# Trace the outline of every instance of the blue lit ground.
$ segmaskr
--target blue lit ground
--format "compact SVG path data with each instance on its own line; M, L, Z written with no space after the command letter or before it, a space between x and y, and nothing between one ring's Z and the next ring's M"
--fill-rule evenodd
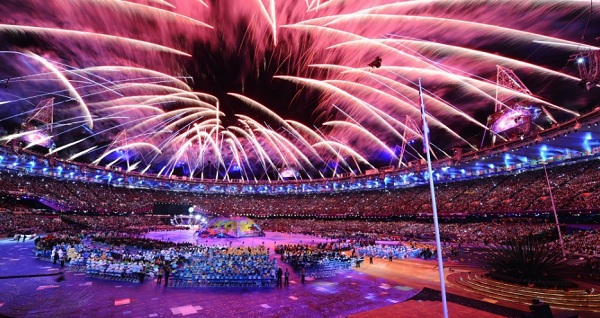
M54 277L16 278L0 279L0 316L21 317L224 317L342 317L384 307L402 302L416 294L420 289L399 284L361 272L351 270L332 278L311 280L302 285L298 276L292 273L290 287L281 289L215 288L174 288L159 286L147 279L143 284L109 281L87 278L81 273L67 272L63 282L56 282ZM46 261L37 260L33 255L33 241L19 242L4 239L0 241L0 277L34 274L53 273L58 270L58 266ZM261 238L231 240L234 246L243 243L248 245L264 243L272 248L274 242L285 243L320 241L325 239L307 236L267 233L267 237ZM154 232L149 236L178 242L194 240L193 231ZM229 244L229 239L211 239L208 244L220 243ZM200 239L200 243L205 244L207 239ZM383 260L375 260L380 263L384 265Z

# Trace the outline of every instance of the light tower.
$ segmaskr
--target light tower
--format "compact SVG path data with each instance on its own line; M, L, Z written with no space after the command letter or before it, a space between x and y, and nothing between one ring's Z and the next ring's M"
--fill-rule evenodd
M506 104L515 97L514 92L517 92L529 95L533 95L531 92L512 70L501 66L497 64L497 78L496 89L495 112L499 112L505 107L512 107Z
M53 117L53 105L54 98L50 98L41 101L38 103L31 113L31 115L22 123L22 127L24 128L34 125L32 126L44 125L44 128L52 133Z
M20 132L22 135L19 139L26 144L25 148L36 146L49 149L49 150L54 147L50 133L53 131L53 120L54 98L48 98L50 99L45 99L39 102L26 119L21 123Z
M543 106L537 105L533 105L526 100L528 96L534 96L527 87L511 69L497 65L497 72L496 93L494 113L488 117L488 126L493 134L492 137L492 145L495 143L498 136L506 140L502 135L504 135L510 140L529 134L534 119L538 118L541 112L545 112L550 122L557 123L553 117ZM485 139L485 133L482 142L482 146Z
M584 87L589 90L596 86L600 83L600 51L594 50L590 51L581 52L571 55L569 61L573 61L576 63L581 79L580 86Z

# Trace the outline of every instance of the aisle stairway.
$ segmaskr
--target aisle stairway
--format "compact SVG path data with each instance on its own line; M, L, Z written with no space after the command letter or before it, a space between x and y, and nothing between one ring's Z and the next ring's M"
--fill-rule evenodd
M490 299L520 303L526 305L530 305L533 299L539 299L549 304L554 309L573 310L595 312L600 313L600 290L594 290L591 294L583 289L573 289L568 291L556 289L546 289L529 287L509 284L493 280L481 275L462 273L449 276L448 279L458 287L470 292L478 294Z

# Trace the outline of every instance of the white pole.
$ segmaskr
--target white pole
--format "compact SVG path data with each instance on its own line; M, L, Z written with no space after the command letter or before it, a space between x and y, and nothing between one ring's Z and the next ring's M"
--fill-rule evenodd
M556 227L558 232L559 240L560 245L562 253L564 259L566 259L566 255L564 247L564 243L562 235L558 218L554 199L552 191L552 188L549 179L546 167L546 163L544 160L543 166L547 183L550 197L552 206L553 213L555 218Z
M445 282L440 235L437 212L437 208L435 194L431 161L431 158L429 148L429 133L426 121L426 117L425 106L423 101L422 92L421 80L419 77L419 93L421 105L421 113L423 124L423 142L425 145L425 149L427 158L429 182L431 194L435 235L437 255L439 273L443 313L443 318L448 318L448 311L447 306Z

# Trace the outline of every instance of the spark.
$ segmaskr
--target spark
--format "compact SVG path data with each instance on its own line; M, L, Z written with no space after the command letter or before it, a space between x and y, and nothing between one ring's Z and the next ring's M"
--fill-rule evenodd
M164 46L144 41L129 38L98 33L63 29L46 27L23 26L18 25L0 24L0 30L4 30L14 32L22 32L43 35L63 36L71 39L79 37L86 38L86 37L101 41L106 41L110 43L125 43L137 48L149 50L154 50L191 57L191 55L185 52Z

